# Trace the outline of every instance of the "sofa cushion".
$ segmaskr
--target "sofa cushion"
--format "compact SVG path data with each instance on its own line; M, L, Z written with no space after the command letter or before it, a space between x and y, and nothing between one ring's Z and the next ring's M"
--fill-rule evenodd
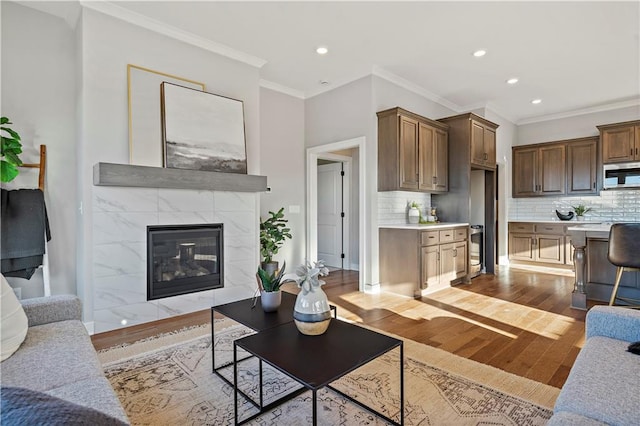
M118 426L125 425L125 423L102 412L66 401L44 393L28 389L2 386L0 394L2 409L0 420L4 425L50 425L55 426L78 425L91 425Z
M48 391L47 394L81 405L89 407L103 412L128 423L128 419L124 410L109 381L103 376L83 380L68 384Z
M640 375L640 358L636 355L627 352L628 342L600 336L595 336L588 339L579 354L556 402L554 412L564 412L577 413L608 424L637 424L639 420L638 415L638 407L640 407L640 393L633 390L637 388Z
M546 426L607 426L607 424L575 413L560 412L554 414Z
M2 363L2 385L7 386L22 387L41 391L45 391L77 381L89 378L102 376L102 370L89 336L82 322L75 320L69 320L35 326L28 329L27 336L19 351Z
M28 324L27 317L22 307L15 294L2 274L0 274L0 350L0 362L5 360L11 356L20 346L24 341L27 334Z

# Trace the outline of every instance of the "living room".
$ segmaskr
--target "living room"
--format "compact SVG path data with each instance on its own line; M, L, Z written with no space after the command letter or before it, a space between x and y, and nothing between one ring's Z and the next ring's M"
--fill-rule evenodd
M359 270L359 290L370 292L379 291L379 226L387 219L385 207L416 198L410 192L384 193L377 191L377 125L375 112L398 106L434 120L464 112L425 89L376 66L363 72L353 71L351 80L333 82L310 96L263 79L263 59L166 24L114 3L104 2L34 4L2 1L2 115L10 117L23 138L25 159L32 162L41 143L47 146L48 157L45 197L53 239L48 243L48 269L51 294L76 294L83 304L82 319L89 331L97 333L158 320L253 296L255 289L254 269L259 262L257 226L260 217L284 205L293 236L278 255L290 265L302 264L313 245L307 236L307 150L359 138L362 198L355 224L358 245L352 251L352 262ZM128 107L128 64L204 83L208 92L243 101L248 174L267 176L270 192L247 194L191 190L103 187L94 185L94 166L99 163L130 164L130 117ZM535 119L510 119L492 109L491 104L476 105L472 111L498 124L496 151L498 166L497 265L508 265L508 220L551 220L555 206L568 207L574 198L560 197L547 203L511 198L512 146L598 135L597 125L637 120L640 116L637 77L630 92L615 94L606 105L578 104L570 111L541 114ZM208 291L186 299L148 301L146 294L143 227L149 224L205 223L214 221L229 224L227 259L232 259L224 289ZM637 219L637 212L628 208L637 198L637 191L625 191L629 204L590 213L593 220ZM45 277L40 269L29 282L11 280L25 299L43 295ZM627 16L635 27L625 29L632 47L638 45L637 4L621 3L615 17ZM608 194L584 198L595 205L619 204ZM32 186L33 174L23 172L14 185ZM308 61L320 61L313 46L309 47ZM589 81L581 86L588 91Z

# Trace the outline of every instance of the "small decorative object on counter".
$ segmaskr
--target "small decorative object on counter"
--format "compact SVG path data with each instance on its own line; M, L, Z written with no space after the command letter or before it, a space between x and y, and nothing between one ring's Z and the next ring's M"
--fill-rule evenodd
M559 219L563 221L567 221L573 219L574 215L574 211L570 211L566 214L564 214L560 212L557 210L555 210L556 214Z
M584 219L584 214L592 210L591 208L587 208L584 204L580 204L576 206L572 206L573 209L576 215L576 220L581 221L585 220Z
M419 204L416 202L410 202L408 206L409 207L408 214L408 223L411 224L418 224L420 221L421 216L419 208Z
M286 266L286 262L283 262L282 268L278 271L276 271L272 274L267 273L262 267L258 267L256 277L261 297L261 303L262 307L265 312L273 312L277 310L281 303L281 291L280 287L283 282L282 279L283 278Z
M314 336L323 334L330 325L331 317L330 308L327 297L320 286L326 283L318 278L321 276L327 276L329 272L325 266L324 261L320 260L312 265L309 261L299 266L296 270L297 277L295 280L301 290L297 296L293 315L295 323L298 329L302 334Z

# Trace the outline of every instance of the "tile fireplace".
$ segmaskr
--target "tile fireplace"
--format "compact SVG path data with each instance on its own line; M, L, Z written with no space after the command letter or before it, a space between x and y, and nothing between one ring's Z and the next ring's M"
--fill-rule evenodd
M200 224L190 225L147 226L147 300L152 300L224 287L223 224Z

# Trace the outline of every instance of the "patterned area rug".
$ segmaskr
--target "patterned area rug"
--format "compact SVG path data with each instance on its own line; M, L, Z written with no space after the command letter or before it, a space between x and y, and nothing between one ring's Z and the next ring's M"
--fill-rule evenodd
M136 425L233 425L233 388L211 372L211 347L210 326L202 326L124 346L107 349L99 353L106 374L122 403L132 423ZM558 389L510 374L418 343L405 340L405 425L543 425L549 420ZM334 383L335 387L393 419L399 419L399 352L395 350L358 369ZM325 389L318 392L318 425L383 425L388 423L331 390ZM311 392L306 391L292 400L253 420L251 425L296 425L311 424ZM216 320L216 366L232 359L232 340L252 332L229 320ZM267 403L300 387L297 383L264 364L263 375L263 395ZM258 361L250 358L239 365L240 388L257 402L258 396ZM241 420L256 412L255 407L239 396L239 411ZM222 370L225 376L232 380L233 368Z

